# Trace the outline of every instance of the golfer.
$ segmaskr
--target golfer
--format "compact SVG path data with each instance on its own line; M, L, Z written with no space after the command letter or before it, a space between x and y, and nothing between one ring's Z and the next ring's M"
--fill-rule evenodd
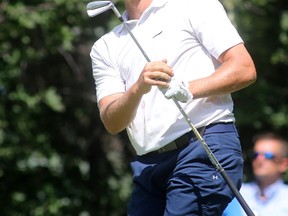
M94 43L91 52L92 64L96 87L97 99L101 118L106 129L112 134L116 134L126 129L137 155L131 162L133 173L133 190L128 209L128 216L191 216L195 215L208 216L222 215L224 209L234 196L227 184L212 164L200 143L191 130L185 119L171 98L178 101L221 164L237 187L241 186L243 163L242 153L233 113L233 104L231 93L248 86L256 80L256 72L252 59L244 46L243 41L229 20L223 7L217 0L125 0L126 10L123 15L125 21L151 60L148 63L122 23Z

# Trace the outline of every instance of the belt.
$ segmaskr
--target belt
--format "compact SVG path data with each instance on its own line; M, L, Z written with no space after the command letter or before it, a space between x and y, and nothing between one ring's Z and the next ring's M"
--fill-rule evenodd
M188 131L190 132L186 133L173 141L164 146L157 150L148 153L142 156L154 156L162 153L167 152L178 149L183 148L189 145L191 140L197 138L193 131ZM205 134L219 132L224 132L237 131L235 126L234 123L230 122L228 123L220 123L210 124L210 125L198 128L197 130L202 137Z
M196 136L193 131L190 131L186 133L173 141L169 143L157 150L150 152L144 155L147 156L152 156L166 152L167 152L178 149L183 148L189 145L191 139L196 139ZM197 129L201 136L203 136L204 132L206 127L202 127L198 129Z

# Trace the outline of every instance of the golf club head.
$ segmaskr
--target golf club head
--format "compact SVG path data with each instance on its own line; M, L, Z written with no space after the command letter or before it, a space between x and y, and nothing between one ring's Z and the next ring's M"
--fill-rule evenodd
M113 9L114 5L113 2L109 1L95 1L88 3L86 7L88 16L91 17L97 16L98 15L104 12L105 12L110 9Z

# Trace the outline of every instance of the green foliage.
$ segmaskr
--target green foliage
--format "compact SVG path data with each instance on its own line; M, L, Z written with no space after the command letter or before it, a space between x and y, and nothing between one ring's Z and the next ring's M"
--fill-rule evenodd
M89 53L92 45L96 39L94 32L95 26L103 33L108 30L103 21L90 20L86 13L86 3L73 0L69 1L56 0L52 1L2 1L0 8L0 22L1 26L0 37L0 145L0 190L1 216L34 215L78 215L82 216L97 215L118 215L125 212L125 208L130 191L131 179L126 162L124 167L119 165L128 161L121 155L108 158L109 153L102 150L103 146L110 146L109 140L102 138L106 133L100 121L95 100L95 89L92 75ZM122 152L111 148L111 152ZM113 167L116 162L119 167Z
M95 40L119 23L112 14L108 12L94 18L89 18L86 14L86 2L73 0L51 0L9 1L5 0L0 3L0 129L0 190L1 216L37 215L77 215L82 216L99 215L124 216L131 189L131 178L128 163L133 154L125 133L113 137L107 134L100 120L95 99L95 90L89 54L91 47ZM263 130L275 130L287 137L288 106L287 101L288 87L287 83L288 55L288 0L256 0L252 1L242 0L225 1L225 5L251 53L258 71L258 81L250 87L234 94L237 122L245 153L249 150L251 137L255 132ZM124 10L122 1L116 1L120 11Z

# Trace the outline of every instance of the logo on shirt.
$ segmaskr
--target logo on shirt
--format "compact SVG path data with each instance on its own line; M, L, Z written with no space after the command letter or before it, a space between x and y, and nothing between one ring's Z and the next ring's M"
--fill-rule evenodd
M154 38L158 36L162 33L162 29L161 31L157 33L153 36L151 37Z

